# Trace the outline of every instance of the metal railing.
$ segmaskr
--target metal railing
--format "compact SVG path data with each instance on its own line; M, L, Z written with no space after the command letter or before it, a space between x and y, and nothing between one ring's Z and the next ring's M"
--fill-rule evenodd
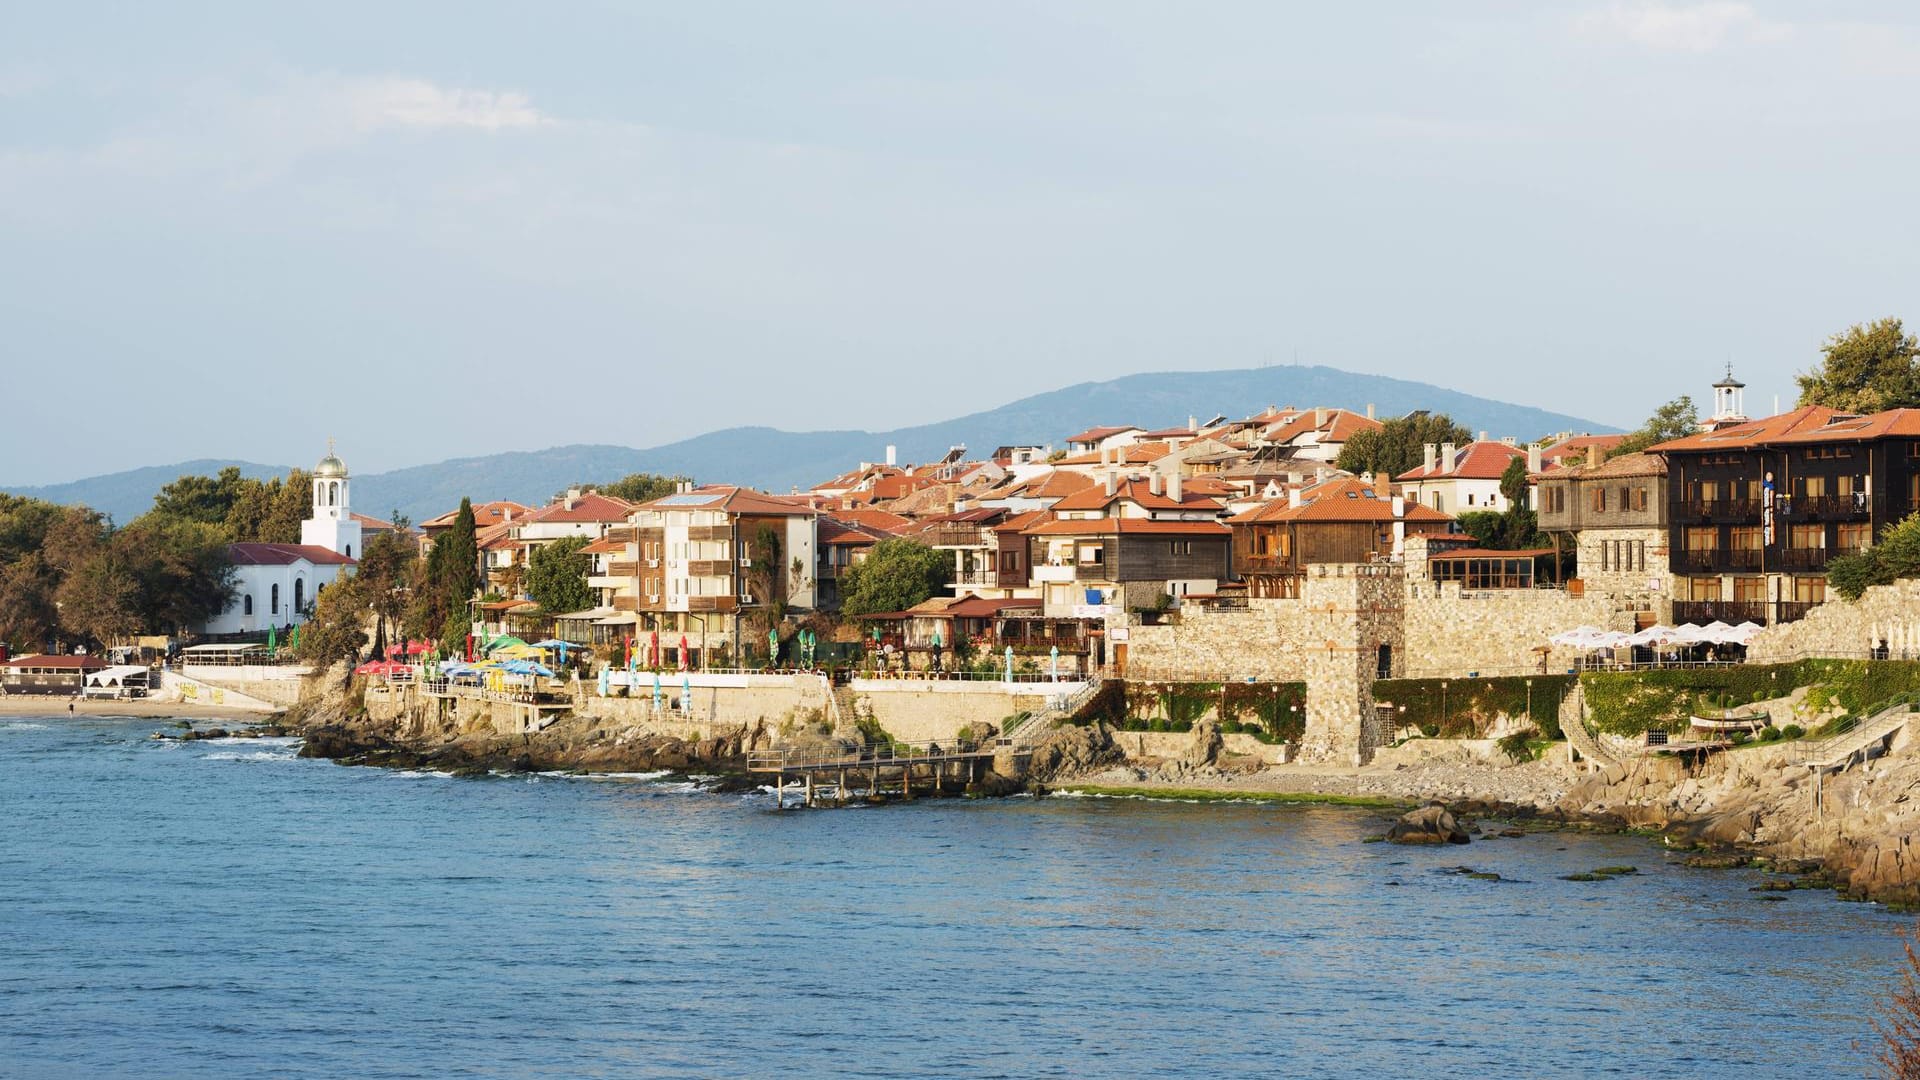
M1792 764L1836 768L1878 739L1886 737L1903 724L1912 721L1920 710L1920 694L1909 693L1894 696L1856 714L1843 717L1833 725L1832 733L1820 739L1806 739L1796 744Z
M852 768L897 766L929 763L976 755L985 752L977 742L970 740L907 742L889 740L871 745L852 748L826 744L752 751L748 756L749 771L773 771L836 767Z

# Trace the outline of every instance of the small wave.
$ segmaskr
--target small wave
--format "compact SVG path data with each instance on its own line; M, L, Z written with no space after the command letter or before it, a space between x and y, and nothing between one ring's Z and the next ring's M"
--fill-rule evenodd
M33 730L44 730L49 726L41 723L12 721L0 721L0 730L18 730L22 731Z
M297 755L289 752L279 752L271 750L260 750L248 752L217 752L205 755L204 760L221 761L290 761L297 760Z
M410 769L396 771L389 774L398 777L412 779L429 778L452 779L452 773L430 770L414 770Z

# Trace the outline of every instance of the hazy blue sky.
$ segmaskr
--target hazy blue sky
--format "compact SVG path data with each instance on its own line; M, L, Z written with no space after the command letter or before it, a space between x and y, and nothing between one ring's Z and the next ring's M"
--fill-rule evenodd
M1135 371L1314 362L1429 381L1626 425L1678 392L1696 392L1731 358L1763 410L1836 328L1886 314L1920 317L1920 9L1909 3L1078 3L262 4L10 2L0 28L0 483L34 483L205 455L307 463L332 432L357 470L582 440L648 446L726 424L886 427L945 418L1038 390Z

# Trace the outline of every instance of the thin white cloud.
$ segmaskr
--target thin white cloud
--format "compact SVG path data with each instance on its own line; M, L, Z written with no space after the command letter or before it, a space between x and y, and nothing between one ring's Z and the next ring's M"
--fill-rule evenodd
M1791 35L1792 27L1788 23L1765 19L1750 4L1733 0L1712 0L1701 4L1679 5L1654 2L1618 3L1577 16L1574 29L1583 36L1598 40L1623 41L1651 50L1704 53L1726 46L1779 41Z
M523 93L444 87L423 79L391 78L363 78L348 80L341 88L358 129L368 131L396 128L419 129L473 129L490 131L538 126L548 120Z

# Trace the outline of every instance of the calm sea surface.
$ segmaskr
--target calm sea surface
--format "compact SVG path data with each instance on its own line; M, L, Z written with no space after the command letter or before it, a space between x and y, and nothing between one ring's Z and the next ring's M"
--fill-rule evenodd
M291 740L152 743L153 721L0 719L0 1073L9 1076L911 1076L1720 1077L1861 1075L1866 1068L1866 1003L1893 971L1899 918L1809 892L1772 904L1749 892L1759 874L1682 869L1643 840L1547 834L1427 851L1360 842L1381 820L1359 810L1082 799L922 802L910 807L773 814L767 796L719 796L646 780L527 777L463 780L294 759ZM1557 876L1621 862L1641 867L1641 877L1581 885ZM1462 863L1510 879L1490 883L1443 872Z

